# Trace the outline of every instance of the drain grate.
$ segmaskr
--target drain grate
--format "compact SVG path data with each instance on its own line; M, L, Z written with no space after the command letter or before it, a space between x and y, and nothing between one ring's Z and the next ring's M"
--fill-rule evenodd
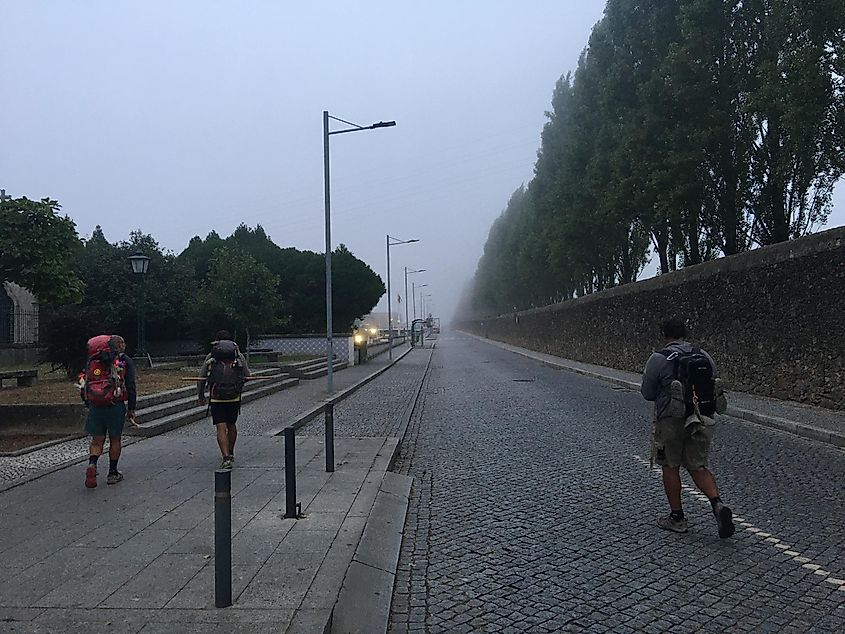
M533 382L536 380L532 378L516 378L511 380L514 382L519 382L528 383Z

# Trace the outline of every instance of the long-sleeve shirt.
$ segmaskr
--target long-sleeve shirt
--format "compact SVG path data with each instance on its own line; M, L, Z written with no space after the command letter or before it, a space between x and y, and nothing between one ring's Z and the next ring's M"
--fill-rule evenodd
M205 397L205 391L209 374L210 362L213 358L210 352L204 360L199 371L199 377L204 380L198 381L197 396L202 401ZM246 360L242 353L238 351L237 355L238 363L243 367L243 376L246 377L250 376L250 371ZM237 402L241 400L240 394L237 398L226 400L211 398L211 402Z
M674 362L668 359L665 355L655 352L648 359L644 369L641 387L641 393L646 400L655 403L655 417L660 419L671 401L670 385L674 378ZM664 349L687 353L692 352L694 346L687 342L679 340L669 342ZM713 367L713 377L717 376L716 371L716 364L707 352L702 350L703 354L707 357Z
M126 365L126 372L124 377L125 387L128 396L127 409L130 411L135 411L137 402L136 370L134 362L128 355L122 355L124 361Z

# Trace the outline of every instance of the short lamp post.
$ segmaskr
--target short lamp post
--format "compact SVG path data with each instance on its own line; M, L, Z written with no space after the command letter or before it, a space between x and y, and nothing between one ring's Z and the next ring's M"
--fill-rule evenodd
M387 284L388 306L388 334L389 356L389 360L392 360L392 343L393 339L392 332L392 308L391 285L390 260L390 247L398 245L420 242L418 239L402 240L386 235L387 264Z
M133 273L137 275L140 279L140 283L139 298L137 304L137 346L136 355L144 354L146 351L144 313L143 313L145 300L144 293L144 279L148 271L149 265L151 259L143 254L137 253L128 258L131 264Z

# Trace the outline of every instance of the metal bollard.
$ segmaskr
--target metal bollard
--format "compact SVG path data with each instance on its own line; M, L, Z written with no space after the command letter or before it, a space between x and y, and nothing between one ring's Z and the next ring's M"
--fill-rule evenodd
M231 470L215 470L215 485L214 512L215 522L215 604L217 608L232 606L231 533Z
M334 446L334 426L333 403L326 403L325 408L325 433L326 455L326 472L335 472Z
M285 475L286 505L285 518L291 518L296 519L298 515L296 496L295 453L295 429L292 427L288 427L283 430L285 459Z

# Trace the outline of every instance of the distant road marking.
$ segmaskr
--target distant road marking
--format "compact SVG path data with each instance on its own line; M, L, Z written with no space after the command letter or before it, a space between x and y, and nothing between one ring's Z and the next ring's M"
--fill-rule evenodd
M812 559L804 556L792 546L767 532L755 526L742 517L734 515L733 519L736 525L752 535L761 538L761 542L771 545L805 569L812 570L814 574L825 578L826 582L837 587L839 591L845 593L845 580L834 577L833 573L812 562ZM682 484L684 492L705 503L709 506L710 502L706 495L696 489ZM633 458L645 466L650 466L649 461L644 459L640 456L633 454ZM660 475L661 471L657 466L651 468L652 473Z

